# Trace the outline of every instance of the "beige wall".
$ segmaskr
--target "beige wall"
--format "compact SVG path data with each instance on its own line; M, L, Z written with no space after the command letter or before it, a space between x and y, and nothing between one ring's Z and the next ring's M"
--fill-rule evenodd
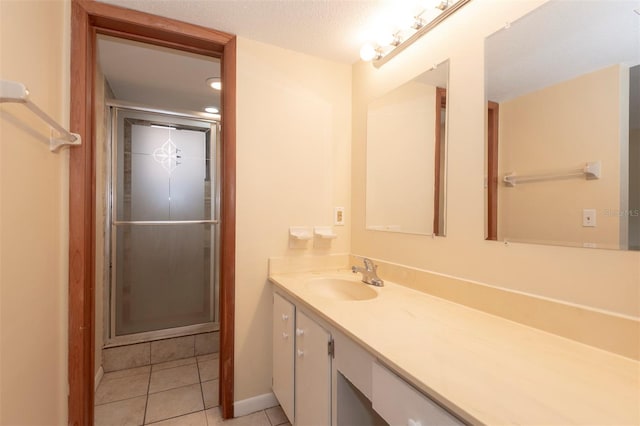
M522 291L630 315L639 315L640 253L512 244L508 246L483 241L483 147L484 143L483 38L540 2L475 2L378 70L365 63L353 68L353 111L351 103L351 68L240 38L238 52L238 137L236 315L236 401L271 391L270 288L267 282L267 257L353 252ZM45 142L49 129L21 106L0 106L0 349L0 424L66 424L67 270L67 153L51 154ZM366 103L447 58L451 58L449 109L448 236L444 239L364 230ZM0 78L25 81L39 105L63 123L68 121L68 2L26 2L0 1ZM287 229L291 225L330 225L334 205L346 206L346 227L335 228L339 237L327 248L288 249Z
M352 226L352 253L483 282L500 287L632 316L640 316L640 253L522 244L512 244L484 241L484 130L485 126L484 59L484 38L544 1L474 1L380 68L367 63L358 63L353 69ZM366 108L369 101L409 80L427 69L430 64L443 62L448 57L450 61L448 101L448 119L447 237L441 238L371 231L365 230L365 166Z
M297 256L332 253L348 253L350 246L350 185L351 67L342 65L245 39L239 37L237 60L237 260L236 268L235 401L271 392L271 315L272 307L271 288L267 281L267 260L269 256ZM314 248L312 240L306 249L288 249L288 228L292 225L332 225L333 206L345 206L346 226L333 228L339 236L326 248Z
M436 87L416 81L412 81L369 103L367 111L367 164L366 227L427 234L433 233L435 126L436 109L435 101Z
M553 173L579 169L588 161L602 161L602 177L596 180L587 180L582 177L521 184L511 187L500 183L498 201L498 240L568 243L580 246L586 243L609 248L619 248L619 216L609 213L619 209L621 193L620 159L621 139L619 94L621 82L621 66L615 65L500 103L499 176L514 172L518 175ZM582 227L582 209L596 209L596 227Z
M50 153L48 145L49 127L23 106L3 104L0 108L0 394L0 425L61 425L67 422L67 332L68 186L68 147L57 154ZM67 125L69 106L69 3L65 1L0 1L0 78L22 82L30 89L32 100L59 122Z

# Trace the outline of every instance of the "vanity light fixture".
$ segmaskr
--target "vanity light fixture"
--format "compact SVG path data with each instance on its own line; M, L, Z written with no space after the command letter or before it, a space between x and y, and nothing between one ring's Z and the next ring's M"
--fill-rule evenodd
M221 78L219 77L211 77L206 79L206 84L213 89L219 91L222 89L222 85Z
M428 6L415 16L406 29L402 29L394 32L388 41L380 42L368 42L364 44L360 50L360 58L365 62L373 61L374 65L379 67L441 22L471 0L426 0Z
M208 106L204 108L204 111L211 114L215 114L219 113L219 109L215 107L211 106Z

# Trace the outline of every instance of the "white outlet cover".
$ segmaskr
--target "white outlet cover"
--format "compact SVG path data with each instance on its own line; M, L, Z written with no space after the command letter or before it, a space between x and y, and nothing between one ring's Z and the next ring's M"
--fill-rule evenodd
M596 225L596 209L583 209L583 227L595 227Z

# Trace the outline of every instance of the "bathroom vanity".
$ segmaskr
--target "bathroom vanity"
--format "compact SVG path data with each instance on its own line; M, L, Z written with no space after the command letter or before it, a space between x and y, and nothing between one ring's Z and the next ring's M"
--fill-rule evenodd
M286 299L287 293L276 290L274 294L273 327L273 349L274 353L273 390L288 417L293 423L301 425L325 425L336 424L351 425L406 424L414 426L431 424L444 425L459 425L463 423L437 404L427 396L421 393L384 365L357 343L334 327L314 315L301 303L296 304Z
M274 352L273 391L293 425L386 425L540 424L638 424L640 420L638 404L640 364L632 360L426 294L389 281L379 288L362 284L357 276L347 269L310 272L275 272L272 268L270 280L273 284L273 348Z

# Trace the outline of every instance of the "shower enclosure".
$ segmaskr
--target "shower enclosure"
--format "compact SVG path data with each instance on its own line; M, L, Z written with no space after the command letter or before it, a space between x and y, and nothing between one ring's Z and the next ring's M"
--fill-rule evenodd
M108 343L112 345L219 330L218 272L219 152L219 124L200 117L111 104L111 179L109 191L110 255L109 324Z

